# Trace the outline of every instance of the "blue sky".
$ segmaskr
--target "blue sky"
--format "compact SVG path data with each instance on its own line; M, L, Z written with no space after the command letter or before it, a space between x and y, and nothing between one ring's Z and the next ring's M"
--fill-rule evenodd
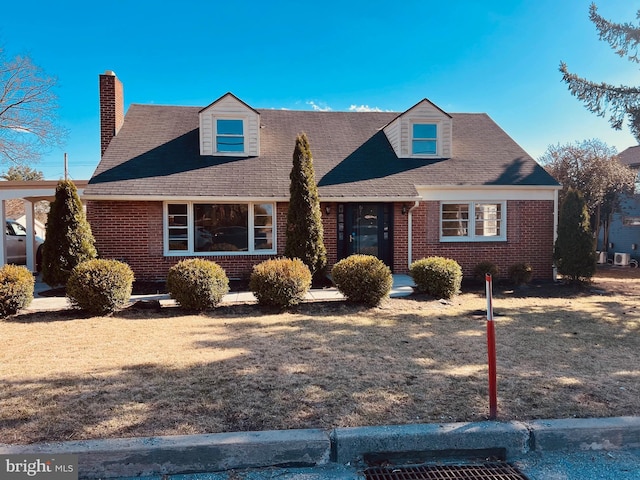
M109 2L39 1L5 3L0 21L0 43L9 55L27 54L49 74L57 77L61 122L70 132L64 148L50 152L36 166L49 180L63 177L63 153L68 152L70 177L77 180L89 178L99 161L98 74L113 69L124 84L125 110L130 103L205 106L229 90L254 108L347 110L353 106L402 112L425 97L449 112L486 112L534 158L541 156L549 145L598 138L621 151L637 143L628 130L613 131L606 120L588 112L580 102L570 95L557 68L565 60L570 70L594 81L638 85L638 65L616 56L607 44L599 40L587 13L591 0L503 0L434 2L430 0L293 2L286 0L252 1L182 1L114 0ZM601 0L598 4L601 15L620 22L634 21L640 3L626 0Z

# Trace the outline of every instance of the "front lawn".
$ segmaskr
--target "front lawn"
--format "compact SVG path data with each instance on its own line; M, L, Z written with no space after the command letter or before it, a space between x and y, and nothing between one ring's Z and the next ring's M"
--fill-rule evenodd
M446 303L421 295L387 301L379 308L367 309L340 301L306 303L286 313L266 312L255 305L225 305L205 315L186 315L174 306L158 312L127 310L110 317L86 318L73 311L24 313L0 322L0 444L96 438L206 433L232 431L484 420L488 414L485 300L483 289L478 286ZM595 284L586 291L555 285L513 291L496 289L495 301L498 371L498 416L499 420L640 415L640 269L627 269L619 280L621 269L601 270Z

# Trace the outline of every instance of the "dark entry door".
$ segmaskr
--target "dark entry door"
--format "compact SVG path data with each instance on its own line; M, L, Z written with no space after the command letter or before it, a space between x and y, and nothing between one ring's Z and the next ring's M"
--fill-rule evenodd
M354 254L362 254L371 255L381 259L388 265L392 266L392 230L391 205L379 203L351 203L339 205L339 221L343 218L344 224L338 226L338 230L345 233L338 238L342 238L342 257Z

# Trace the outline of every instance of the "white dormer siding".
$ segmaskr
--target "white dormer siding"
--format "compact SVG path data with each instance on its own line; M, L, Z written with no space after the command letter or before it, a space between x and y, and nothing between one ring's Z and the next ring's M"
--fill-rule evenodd
M396 154L400 158L450 158L452 154L452 117L429 101L425 99L400 115L384 128L384 132ZM433 147L435 153L417 153L414 149L414 140L422 146L422 151L430 151L424 146ZM423 135L427 132L436 131L436 138L431 138L420 137L418 133L418 137L414 139L414 131L419 132ZM414 125L422 125L430 127L419 127L414 130Z
M258 112L230 93L228 93L200 111L199 116L200 155L206 155L244 157L260 155L260 116ZM227 125L234 124L234 141L235 147L230 152L228 148L222 148L221 137L228 136L228 132L218 132L217 127L222 124L218 120L233 120L242 122L241 134L239 136L236 129L237 122L226 122ZM240 152L238 146L241 142L243 146Z

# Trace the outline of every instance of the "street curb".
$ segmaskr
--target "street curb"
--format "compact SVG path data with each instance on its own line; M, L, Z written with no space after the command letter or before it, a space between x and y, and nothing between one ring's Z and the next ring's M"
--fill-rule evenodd
M518 422L476 422L474 423L422 424L395 426L369 427L337 428L331 433L332 447L332 461L339 463L422 463L432 458L482 456L491 456L503 459L521 455L529 451L530 432L525 424Z
M465 459L495 457L508 461L524 458L531 453L562 451L582 451L640 449L640 417L615 417L611 418L584 419L538 420L527 422L484 422L437 424L421 424L368 427L336 428L329 432L316 429L225 433L188 436L176 436L95 440L16 445L0 445L0 454L78 454L80 478L130 477L203 472L209 472L270 467L309 467L335 465L362 466L373 463L420 463L446 458Z
M328 434L321 429L226 433L186 436L173 436L61 442L14 446L0 444L0 454L30 454L45 453L50 455L77 454L80 478L96 479L101 478L151 476L149 475L207 472L267 467L308 467L327 464L329 460L330 442Z
M576 419L538 420L529 423L531 429L532 445L535 450L540 452L551 451L567 451L608 450L640 448L640 417L627 417Z

